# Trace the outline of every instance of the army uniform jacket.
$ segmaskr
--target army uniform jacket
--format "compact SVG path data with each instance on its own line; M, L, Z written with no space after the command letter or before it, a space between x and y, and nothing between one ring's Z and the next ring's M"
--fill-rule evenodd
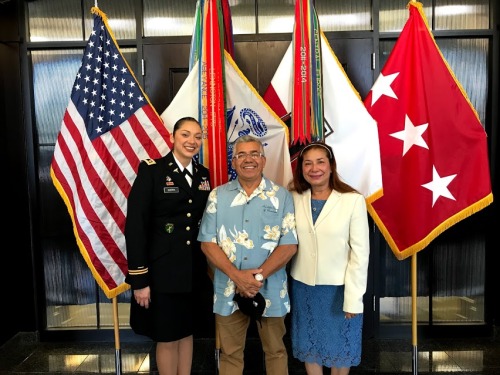
M191 187L177 164L171 152L162 158L145 160L140 163L137 176L129 193L125 231L128 266L128 273L126 281L135 290L149 286L157 293L179 293L192 291L193 265L197 257L203 257L197 237L202 214L211 189L208 169L194 161Z

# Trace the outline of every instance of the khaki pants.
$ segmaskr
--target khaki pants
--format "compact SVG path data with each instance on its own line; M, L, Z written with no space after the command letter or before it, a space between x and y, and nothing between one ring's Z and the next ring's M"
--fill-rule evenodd
M220 358L219 375L242 375L244 366L244 353L247 331L251 319L238 310L229 316L223 316L215 314L216 327L220 341ZM288 375L288 358L286 349L283 339L286 332L284 317L272 317L270 318L262 317L262 328L257 321L257 326L265 357L266 373L269 375Z

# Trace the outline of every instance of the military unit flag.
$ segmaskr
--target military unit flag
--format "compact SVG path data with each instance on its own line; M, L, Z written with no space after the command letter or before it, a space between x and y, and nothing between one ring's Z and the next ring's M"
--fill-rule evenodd
M378 136L376 122L367 111L359 94L354 88L320 28L319 31L321 47L316 50L321 51L321 69L322 81L322 92L316 97L323 100L323 127L322 132L325 142L331 146L334 152L337 163L337 170L342 179L363 194L369 203L382 195L382 180ZM295 116L293 101L296 95L294 91L297 79L303 81L301 77L294 73L293 43L291 43L278 67L269 86L263 96L264 99L277 115L284 119ZM295 28L294 33L305 33L308 31ZM316 139L312 135L311 140Z
M229 9L224 7L219 0L201 0L197 5L195 25L203 30L194 30L191 46L190 71L185 81L170 104L161 115L167 127L171 126L180 115L203 119L201 123L206 135L204 150L200 155L200 161L211 170L216 168L217 177L212 183L215 187L236 177L231 165L233 143L240 136L249 134L261 140L267 159L264 174L275 182L286 186L292 177L289 149L289 135L287 126L269 107L237 66L231 56L233 42L232 37L222 25L231 25ZM203 61L203 51L207 45L226 45L224 54L220 56L223 66L214 71L215 62L211 65L210 61ZM219 111L220 105L224 105L224 119L219 112L217 118L209 115L215 108ZM215 24L215 10L219 16L219 24ZM207 79L211 77L217 80L211 84ZM221 41L221 36L225 34L225 43ZM215 165L210 157L215 158L218 164ZM217 54L211 53L214 62ZM225 162L224 168L216 166ZM196 61L196 55L202 57ZM201 20L196 19L201 16Z

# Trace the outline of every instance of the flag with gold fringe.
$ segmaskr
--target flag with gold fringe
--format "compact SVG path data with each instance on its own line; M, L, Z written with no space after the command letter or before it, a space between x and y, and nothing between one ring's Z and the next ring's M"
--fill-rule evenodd
M315 116L318 121L322 110L323 112L322 125L317 121L320 132L315 133L310 129L303 130L304 134L311 131L311 140L323 138L333 149L337 163L337 170L341 178L364 195L368 203L379 197L382 193L382 181L378 135L376 123L364 106L360 96L353 86L329 44L324 34L318 29L320 48L314 49L321 52L321 68L315 71L321 71L321 86L317 75L310 68L304 80L314 82L314 77L318 78L318 84L311 86L318 90L319 86L322 91L317 94L318 103L322 100L324 109L320 110L318 104ZM296 115L293 102L297 97L294 91L296 86L293 82L298 79L302 81L300 74L294 73L294 69L297 65L294 59L294 49L297 44L292 42L286 52L263 96L268 105L283 119L287 119ZM308 30L302 30L296 25L293 33L308 34Z
M70 214L78 247L97 282L108 298L113 298L130 287L124 282L127 271L127 258L124 234L125 221L127 210L127 199L141 159L162 157L171 149L170 134L149 101L120 50L108 23L106 15L95 6L90 10L94 16L93 29L85 47L82 63L76 77L58 136L51 165L51 176L54 184L65 203Z
M436 237L451 226L489 205L493 200L490 177L486 133L472 104L437 46L423 12L421 3L412 0L408 5L409 17L374 85L365 100L365 106L378 123L384 192L383 196L372 203L372 216L398 260L402 260L425 248Z
M237 66L231 56L231 51L226 50L223 61L224 99L220 101L225 103L225 122L220 124L224 126L226 146L227 180L237 177L231 166L233 142L242 135L249 134L261 140L263 144L267 160L264 173L267 177L280 184L286 186L292 177L289 149L289 135L287 126L269 107ZM203 44L210 43L210 39L201 37L207 33L206 13L197 10L195 15L202 17L202 20L195 20L195 27L191 44L190 73L172 101L161 116L167 126L171 127L180 116L191 116L195 118L202 118L203 104L203 98L200 94L206 87L200 71L205 69L201 61L194 61L195 56L202 54L196 51L203 50ZM224 32L220 31L220 35L225 34L227 50L233 48L232 35L228 35L226 26ZM227 9L222 12L225 19L220 24L231 25L230 10L227 3ZM216 2L215 0L200 0L197 5L197 9L201 9L205 6L207 1ZM200 155L201 162L207 165L205 155ZM218 4L219 9L225 9ZM197 30L198 26L203 30Z

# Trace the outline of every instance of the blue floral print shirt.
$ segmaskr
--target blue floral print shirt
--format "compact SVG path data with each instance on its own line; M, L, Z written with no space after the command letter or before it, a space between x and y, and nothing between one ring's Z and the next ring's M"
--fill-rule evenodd
M283 187L263 177L260 184L249 197L236 179L214 189L210 193L201 223L198 240L202 242L210 242L217 243L223 250L231 262L239 269L259 268L271 254L278 245L297 244L293 199L290 193ZM263 317L281 317L290 312L290 304L287 285L287 277L286 266L279 270L264 280L264 284L260 291L266 300L266 308ZM237 305L233 301L235 290L235 284L226 274L215 268L214 279L214 312L224 316L230 315L237 309Z

